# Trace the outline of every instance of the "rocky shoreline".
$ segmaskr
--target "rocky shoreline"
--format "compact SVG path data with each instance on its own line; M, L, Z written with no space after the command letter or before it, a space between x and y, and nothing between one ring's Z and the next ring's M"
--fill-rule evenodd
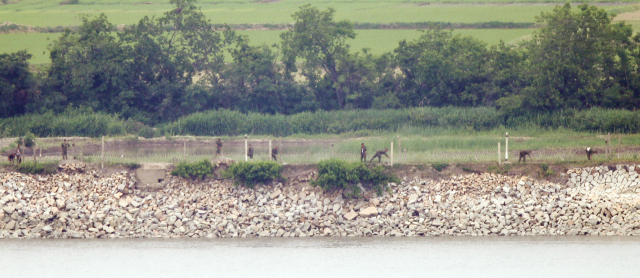
M341 192L324 192L309 185L309 177L291 179L287 185L278 184L251 189L233 186L233 182L216 180L193 181L175 177L169 178L154 190L136 186L137 180L133 172L126 171L110 174L94 171L87 173L60 173L47 176L29 175L11 172L0 174L0 238L105 238L206 237L306 237L329 236L421 236L610 235L640 235L640 179L635 165L619 165L615 168L607 166L571 169L564 174L567 182L560 184L533 180L526 177L497 175L488 173L457 176L444 180L406 180L399 184L389 184L389 191L380 197L369 192L359 199L343 199Z

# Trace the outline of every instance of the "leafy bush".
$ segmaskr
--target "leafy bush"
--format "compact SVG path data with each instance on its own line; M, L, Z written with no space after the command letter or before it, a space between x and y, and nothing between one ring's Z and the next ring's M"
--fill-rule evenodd
M177 165L175 170L170 173L175 176L179 176L185 178L193 178L191 179L199 178L201 179L208 175L212 174L214 170L214 167L210 161L206 159L196 162L190 163L186 162L182 162Z
M148 126L146 126L142 128L138 133L139 136L149 139L155 137L155 135L156 133L154 129Z
M29 174L53 174L57 172L58 164L57 162L49 162L41 163L29 161L25 161L17 166L16 169L19 172Z
M35 143L35 135L32 133L31 132L27 132L25 136L16 139L15 143L18 144L22 145L22 147L26 147L29 148L34 147Z
M338 159L329 159L318 163L318 170L319 174L317 179L310 184L321 187L325 191L337 190L342 189L346 197L356 197L361 194L361 190L357 184L360 183L363 185L374 189L378 195L381 195L386 188L387 183L392 182L399 182L399 179L392 174L386 172L382 166L368 168L364 163L358 162L349 163Z
M259 162L241 162L232 164L226 172L226 174L233 178L236 185L243 185L250 188L254 188L257 183L266 183L273 180L282 179L282 166L275 162L271 161L261 161Z
M445 163L435 163L430 165L437 171L440 172L445 169L445 168L449 166L449 164Z

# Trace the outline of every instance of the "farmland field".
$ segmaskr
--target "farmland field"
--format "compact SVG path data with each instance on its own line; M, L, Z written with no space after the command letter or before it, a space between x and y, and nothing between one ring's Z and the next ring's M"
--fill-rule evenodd
M50 63L47 45L53 40L57 39L62 33L22 33L20 34L0 34L0 53L8 53L26 49L33 57L30 62L36 64ZM353 51L358 51L366 47L371 49L371 53L378 54L391 51L397 47L400 40L412 40L420 37L420 32L416 30L357 30L358 35L356 39L350 42ZM490 44L494 44L502 40L506 42L514 42L532 33L534 29L465 29L453 31L464 36L468 35L473 36L485 41ZM283 31L238 31L238 33L248 35L252 44L258 45L264 43L270 45L280 42L279 34Z
M557 3L545 3L548 1L457 1L391 1L369 0L333 1L286 0L263 3L256 1L211 1L203 0L196 4L201 7L204 14L214 23L242 24L247 23L287 23L292 22L291 16L302 4L311 3L321 8L331 7L336 9L336 19L348 19L354 22L388 23L393 22L422 22L431 21L472 23L492 21L511 22L533 22L535 16L542 12L552 10ZM35 26L74 26L80 24L79 15L105 13L113 24L132 24L138 21L144 16L157 16L173 8L168 1L132 1L128 0L112 1L81 1L76 5L60 5L60 0L26 0L13 4L0 6L0 18L4 21ZM625 11L634 1L614 1L621 4L603 6L606 10ZM480 5L467 3L494 3ZM583 1L587 2L603 2L601 1ZM426 3L438 2L430 5Z

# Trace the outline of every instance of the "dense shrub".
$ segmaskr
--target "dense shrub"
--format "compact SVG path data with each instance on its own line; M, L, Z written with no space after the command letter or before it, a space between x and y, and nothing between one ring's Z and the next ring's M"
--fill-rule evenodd
M154 129L150 127L146 126L142 128L138 133L139 136L149 139L155 137L156 133Z
M210 161L206 159L196 162L190 163L186 162L182 162L177 165L175 170L170 173L175 176L179 176L185 178L190 178L194 179L199 178L201 179L213 173L214 167Z
M431 165L435 170L439 172L443 170L450 165L446 163L435 163Z
M257 183L265 183L282 178L281 171L282 173L282 166L275 162L269 161L261 161L259 162L243 162L232 164L226 172L227 175L234 179L234 183L237 185L243 185L250 188L254 188Z
M368 168L364 163L358 162L349 163L338 159L330 159L318 163L318 178L312 182L312 185L321 187L325 191L338 190L342 189L345 196L350 197L357 197L362 193L360 187L356 184L360 183L365 187L373 188L379 196L383 193L388 182L399 182L398 178L392 174L385 171L382 166Z
M52 174L56 173L58 166L58 162L39 162L25 161L17 166L16 169L19 172L29 174Z

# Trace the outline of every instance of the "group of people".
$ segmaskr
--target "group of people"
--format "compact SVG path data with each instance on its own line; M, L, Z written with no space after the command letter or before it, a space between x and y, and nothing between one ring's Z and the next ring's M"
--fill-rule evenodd
M380 164L383 155L389 158L388 154L387 156L388 149L383 149L385 150L381 150L377 151L369 162L371 162L376 158L378 158ZM367 153L367 148L364 143L361 143L361 159L360 157L361 162L366 162L367 158L366 159Z
M216 142L216 158L221 155L223 144L220 138L218 138ZM271 149L271 157L273 161L277 161L278 152L278 148L277 146ZM252 160L253 160L254 154L254 150L251 144L248 145L247 156Z
M532 150L521 150L519 154L519 161L517 162L521 162L521 161L526 163L526 158L527 156L532 160L531 156ZM598 153L598 151L593 149L589 147L587 147L585 151L586 151L587 159L590 160L591 160L592 155L593 155Z
M382 156L390 157L387 155L388 149L383 149L385 150L380 150L376 152L369 162L372 162L376 157L381 163ZM219 137L216 142L216 153L215 157L221 156L222 152L223 144ZM361 162L366 162L367 158L367 148L363 142L361 145ZM271 148L271 159L274 161L278 161L278 146ZM254 150L251 144L248 144L247 155L253 161L254 154Z

